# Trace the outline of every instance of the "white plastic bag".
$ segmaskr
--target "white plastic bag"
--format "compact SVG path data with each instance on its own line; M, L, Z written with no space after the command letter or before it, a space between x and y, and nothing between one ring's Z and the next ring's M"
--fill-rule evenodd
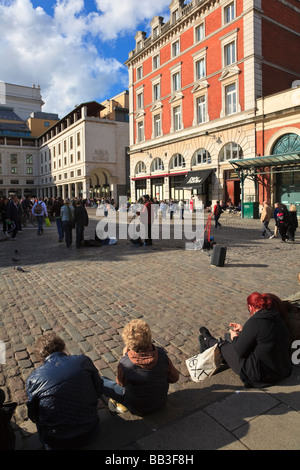
M212 375L220 366L222 362L222 357L217 343L215 345L201 353L190 358L186 360L186 364L192 380L195 382L199 382Z

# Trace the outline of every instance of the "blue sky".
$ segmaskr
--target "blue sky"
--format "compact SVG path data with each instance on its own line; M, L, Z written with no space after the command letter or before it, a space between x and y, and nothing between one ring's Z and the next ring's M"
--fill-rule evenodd
M40 85L44 102L43 111L58 113L61 118L75 106L83 102L94 100L101 101L110 98L128 88L128 71L124 63L128 58L128 54L135 46L135 34L139 29L150 33L150 22L154 16L163 16L165 22L169 20L169 6L172 0L0 0L0 81L29 86Z

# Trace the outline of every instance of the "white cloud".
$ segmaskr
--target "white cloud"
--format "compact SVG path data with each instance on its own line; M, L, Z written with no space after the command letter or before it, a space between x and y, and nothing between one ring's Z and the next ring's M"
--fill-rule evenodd
M91 0L52 0L54 8L52 17L42 7L44 2L40 0L40 6L34 8L30 0L0 0L0 60L1 66L0 79L7 82L30 86L34 83L40 85L45 103L43 110L58 113L61 117L77 104L86 101L109 98L113 86L118 84L120 91L127 88L128 77L127 70L123 63L112 56L113 50L106 46L104 41L116 40L126 33L133 38L140 23L150 22L154 15L161 15L163 10L170 4L169 0L96 0L94 11L85 9L91 5Z

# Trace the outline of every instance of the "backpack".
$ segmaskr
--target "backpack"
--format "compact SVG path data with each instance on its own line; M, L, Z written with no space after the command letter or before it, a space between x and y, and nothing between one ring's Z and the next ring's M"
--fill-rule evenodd
M34 213L37 215L40 215L42 213L43 209L42 207L42 203L37 203L34 209Z
M277 219L280 223L281 222L285 221L286 218L284 212L279 212L277 215Z

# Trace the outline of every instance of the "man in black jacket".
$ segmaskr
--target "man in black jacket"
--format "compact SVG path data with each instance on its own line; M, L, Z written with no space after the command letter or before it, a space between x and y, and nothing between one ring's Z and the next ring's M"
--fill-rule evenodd
M103 381L90 358L84 355L68 355L64 352L66 343L53 332L40 337L37 341L35 347L35 355L45 362L33 372L26 381L28 416L36 424L41 442L49 449L60 450L74 449L84 445L95 436L99 428L99 420L97 410L98 398L102 395Z
M75 220L76 236L76 247L79 248L81 247L81 244L84 240L84 228L89 225L88 224L89 220L88 218L88 214L86 209L83 205L79 199L75 203L75 212L74 216Z

